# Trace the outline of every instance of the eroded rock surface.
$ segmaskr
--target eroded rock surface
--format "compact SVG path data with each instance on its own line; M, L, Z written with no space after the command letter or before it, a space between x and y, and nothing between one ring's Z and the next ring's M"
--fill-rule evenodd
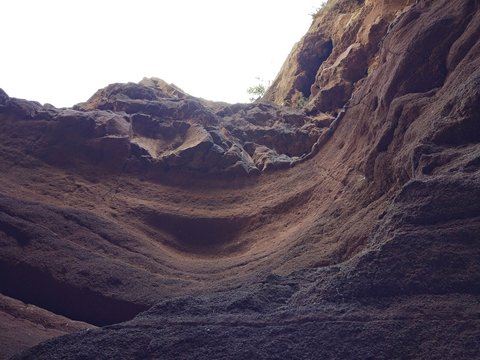
M0 91L0 292L62 315L105 327L52 339L17 355L19 359L84 358L269 359L273 358L390 359L475 359L480 351L480 10L477 0L372 1L332 0L314 21L306 37L296 46L266 97L269 102L230 105L193 98L176 87L155 79L145 79L138 84L115 84L98 91L89 101L67 110L11 98ZM302 97L308 98L304 108L298 109Z
M96 130L96 141L122 144L121 140L111 140L112 137L126 137L133 148L130 153L124 156L125 163L140 163L145 170L160 169L166 171L173 169L211 173L257 174L265 169L267 161L270 168L282 167L284 162L290 163L310 151L312 146L324 130L325 124L305 115L303 111L278 106L271 104L239 104L233 105L211 102L195 98L158 79L144 79L138 84L115 84L99 91L85 103L77 105L76 109L84 116L93 116L100 111L121 114L122 118L108 119L107 123L96 124L103 130ZM253 156L257 147L265 155L261 160ZM116 131L120 128L125 131Z
M310 113L327 112L334 112L345 104L351 96L357 82L373 72L378 67L380 54L384 46L383 41L402 17L415 4L414 0L365 0L359 1L340 0L328 2L318 11L308 32L294 48L284 64L279 74L263 98L279 104L298 105L308 100L306 108Z

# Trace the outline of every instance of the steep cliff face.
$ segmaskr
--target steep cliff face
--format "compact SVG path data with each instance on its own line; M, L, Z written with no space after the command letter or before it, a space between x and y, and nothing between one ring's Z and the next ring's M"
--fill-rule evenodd
M294 48L282 68L279 74L266 94L264 99L278 104L303 105L306 99L309 103L308 108L310 112L335 112L344 105L351 96L357 82L372 73L379 66L379 56L384 46L383 41L406 11L411 10L414 0L363 0L359 1L345 0L327 1L317 13L308 32Z
M229 105L197 99L158 79L145 79L138 84L115 84L98 91L90 100L71 109L57 109L0 95L0 185L0 292L70 318L106 327L55 338L23 352L16 358L296 358L381 359L404 358L477 358L480 347L480 6L477 0L375 1L333 0L318 14L306 36L296 45L262 103Z

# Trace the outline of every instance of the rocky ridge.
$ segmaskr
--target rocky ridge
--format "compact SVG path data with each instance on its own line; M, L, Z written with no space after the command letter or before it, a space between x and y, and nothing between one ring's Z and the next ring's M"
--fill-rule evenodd
M0 292L70 318L104 327L56 338L20 353L15 358L253 358L424 359L443 358L474 359L480 350L480 149L480 11L478 1L332 0L316 17L307 35L296 45L262 103L231 105L196 99L157 79L145 79L139 84L112 84L73 109L58 109L0 95L1 196L0 201Z
M44 107L39 104L10 98L4 92L2 96L1 111L7 114L14 114L18 117L44 121L46 128L42 138L37 140L36 149L39 157L52 164L61 165L68 163L74 166L72 159L88 161L94 164L101 164L134 173L142 172L152 174L177 170L220 174L254 174L271 169L290 167L311 151L313 145L324 132L333 119L327 115L309 118L303 111L277 106L271 103L237 104L233 105L211 102L189 96L179 89L158 79L145 79L137 84L114 84L100 90L86 102L77 105L72 109L56 109L51 106Z

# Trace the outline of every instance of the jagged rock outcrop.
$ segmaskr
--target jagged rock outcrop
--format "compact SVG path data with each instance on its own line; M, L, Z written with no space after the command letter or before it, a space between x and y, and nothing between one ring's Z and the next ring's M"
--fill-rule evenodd
M138 84L115 84L99 91L87 102L76 106L77 110L87 114L92 111L107 111L121 113L130 126L122 126L130 132L101 134L108 137L128 136L134 150L134 156L138 153L146 168L177 169L214 173L255 174L265 169L267 163L269 168L282 167L284 163L288 165L303 155L307 154L324 129L325 124L307 116L302 112L269 104L235 105L216 103L194 98L158 79L145 79ZM259 160L254 156L257 147L264 156ZM245 143L250 151L244 150Z
M383 46L383 41L405 12L416 2L412 0L369 0L363 1L339 0L328 2L318 11L308 32L294 48L282 68L279 74L266 94L263 99L280 104L298 105L308 100L307 108L309 112L334 112L343 106L351 96L357 82L371 73L378 67L379 55Z
M296 46L265 99L277 102L228 105L195 98L157 79L145 79L139 84L115 84L99 91L90 100L71 109L57 109L0 95L0 248L0 292L65 316L106 327L55 338L18 354L16 358L235 358L430 359L435 358L476 359L480 350L480 63L480 4L474 0L372 1L334 0L318 15L306 37ZM303 110L278 105L298 102L299 93L310 99Z

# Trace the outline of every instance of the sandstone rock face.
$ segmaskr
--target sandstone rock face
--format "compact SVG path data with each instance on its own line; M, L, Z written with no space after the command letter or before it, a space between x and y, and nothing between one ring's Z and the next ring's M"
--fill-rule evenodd
M113 84L95 94L90 100L71 109L58 109L0 95L0 293L67 317L104 327L52 339L16 355L17 359L86 358L181 358L430 359L476 359L480 350L480 5L475 0L403 1L340 1L330 2L315 20L306 37L294 49L266 98L274 102L230 105L197 99L157 79L145 79L139 84ZM304 110L295 107L299 92L310 99ZM295 109L279 105L292 102Z
M374 70L378 65L378 58L384 39L396 23L415 1L411 0L386 1L372 0L360 1L344 0L329 1L315 16L308 32L294 48L282 68L279 74L263 98L278 104L299 104L299 99L303 98L309 100L306 108L310 112L333 112L342 107L352 94L356 83Z

